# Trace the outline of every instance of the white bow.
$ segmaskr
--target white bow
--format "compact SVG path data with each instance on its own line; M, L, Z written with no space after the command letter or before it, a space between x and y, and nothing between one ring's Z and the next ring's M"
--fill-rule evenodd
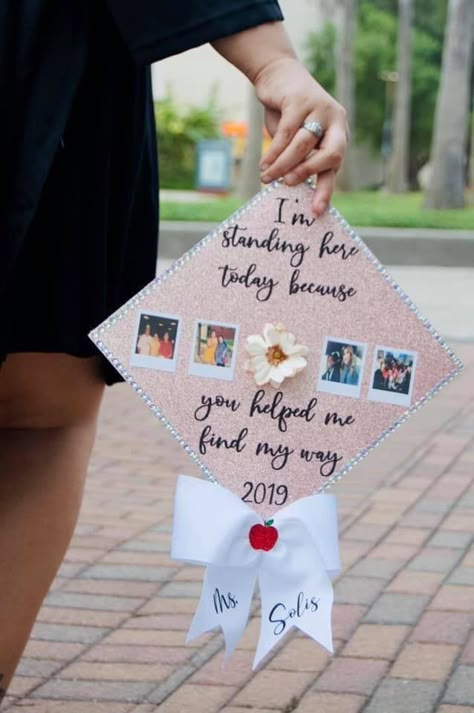
M258 577L261 596L261 632L254 662L254 669L284 635L293 627L299 628L332 652L331 612L333 601L333 589L330 577L340 572L337 527L336 497L332 495L314 495L295 502L278 511L267 524L238 497L221 486L199 479L181 475L177 483L171 556L175 559L207 565L200 601L187 637L188 641L208 631L220 626L224 632L227 656L233 652L247 624L255 583ZM263 538L262 544L269 548L276 536L276 542L270 550L254 549L249 536L253 527L253 540Z

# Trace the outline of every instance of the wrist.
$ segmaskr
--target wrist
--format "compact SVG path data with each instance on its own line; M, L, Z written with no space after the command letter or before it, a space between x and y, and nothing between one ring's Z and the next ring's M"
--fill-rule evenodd
M292 52L290 53L281 53L283 54L271 58L262 65L250 81L253 83L258 94L260 89L264 88L265 84L273 77L285 70L294 66L300 68L302 68L295 54Z

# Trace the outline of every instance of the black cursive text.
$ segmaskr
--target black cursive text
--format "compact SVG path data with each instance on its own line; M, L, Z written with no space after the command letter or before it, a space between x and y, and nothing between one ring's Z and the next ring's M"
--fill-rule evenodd
M298 268L293 271L290 279L289 290L290 296L300 293L306 293L314 295L319 295L323 297L328 296L341 302L343 302L357 294L357 290L353 287L349 287L344 284L332 285L319 284L314 282L299 282L301 272Z
M207 452L208 447L216 448L218 449L223 448L229 450L234 450L240 453L244 450L247 444L245 442L248 432L248 428L242 428L238 436L238 437L231 439L216 435L212 430L212 426L206 425L202 432L199 441L199 452L204 456Z
M239 234L248 229L237 224L223 231L222 246L223 248L233 247L254 248L266 250L269 254L278 251L284 254L290 252L290 266L297 267L301 265L304 259L306 252L310 249L309 245L305 246L302 242L292 243L279 237L279 228L273 228L268 237L260 238Z
M305 449L301 449L300 453L300 457L308 463L315 461L320 464L320 475L323 477L330 477L335 472L337 465L343 458L343 456L339 456L337 452Z
M331 425L338 425L341 427L348 425L352 425L356 420L351 414L346 417L342 417L336 412L327 412L327 413L324 419L324 423L326 426Z
M309 613L317 613L319 606L319 600L314 596L306 597L304 592L300 592L297 597L296 606L288 608L285 603L281 602L277 603L271 610L269 616L269 621L275 625L273 632L275 636L281 635L286 629L288 622L295 618L300 618Z
M360 252L358 248L354 246L347 249L345 243L337 244L339 243L332 244L334 233L329 230L323 237L319 252L320 259L326 255L339 255L344 261Z
M256 263L252 263L243 274L239 274L236 267L232 267L228 264L219 267L218 270L222 271L221 284L225 288L232 284L238 284L243 286L247 289L255 289L255 295L257 300L261 302L265 302L269 300L272 294L274 289L279 283L272 278L264 275L259 276L255 274L257 269Z
M240 408L240 402L234 399L225 399L222 395L211 396L201 395L201 405L196 408L194 414L195 421L205 421L209 416L214 406L220 408L222 407L230 409L234 412Z
M314 411L317 405L318 399L315 397L311 398L306 407L302 408L298 407L293 408L280 403L283 401L283 392L277 391L271 402L261 405L262 399L266 396L264 388L256 391L251 404L249 414L251 418L257 414L268 414L270 418L277 421L278 428L282 432L287 432L287 419L294 417L297 418L303 418L306 422L310 422L314 419L315 415Z
M294 449L282 445L274 446L266 442L259 442L256 448L256 455L258 456L262 454L266 455L270 455L271 459L270 463L273 470L282 470L287 464L289 456L294 453Z

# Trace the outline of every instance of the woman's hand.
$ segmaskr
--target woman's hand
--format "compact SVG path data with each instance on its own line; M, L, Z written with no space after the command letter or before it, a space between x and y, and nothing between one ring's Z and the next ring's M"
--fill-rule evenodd
M265 66L255 78L256 93L265 108L265 120L267 128L274 140L260 162L262 182L268 182L283 176L287 185L295 185L314 175L318 176L316 189L312 204L314 213L319 216L326 210L335 186L335 177L343 159L348 139L346 112L311 76L297 60L291 57L284 57L276 60ZM306 121L319 121L325 132L320 143L314 134L301 126Z
M320 215L327 209L335 184L335 175L342 162L348 139L348 134L345 110L315 81L297 59L280 21L261 25L215 41L213 45L218 52L246 75L255 86L257 95L265 108L266 127L273 138L271 145L261 161L262 181L267 182L283 176L287 184L294 185L314 175L318 175L317 186L312 204L314 214ZM321 141L307 129L301 128L305 121L320 121L325 133Z

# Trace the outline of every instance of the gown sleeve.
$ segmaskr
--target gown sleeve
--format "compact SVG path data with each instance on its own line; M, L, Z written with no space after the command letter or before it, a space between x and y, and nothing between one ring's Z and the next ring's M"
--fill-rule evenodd
M267 22L284 20L277 0L107 0L109 9L130 52L138 65L148 64L180 52Z

